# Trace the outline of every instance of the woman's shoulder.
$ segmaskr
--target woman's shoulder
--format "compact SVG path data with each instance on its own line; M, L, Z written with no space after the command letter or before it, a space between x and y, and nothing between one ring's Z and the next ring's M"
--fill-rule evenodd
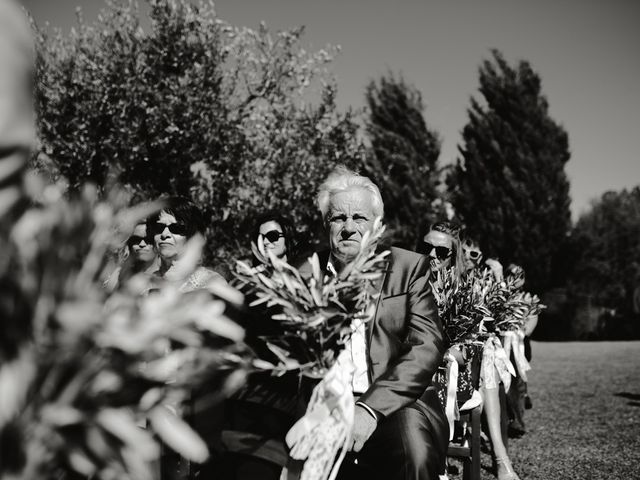
M213 282L221 282L226 283L225 278L219 273L212 269L203 266L199 266L188 278L184 285L182 286L181 290L186 291L191 291L206 287Z

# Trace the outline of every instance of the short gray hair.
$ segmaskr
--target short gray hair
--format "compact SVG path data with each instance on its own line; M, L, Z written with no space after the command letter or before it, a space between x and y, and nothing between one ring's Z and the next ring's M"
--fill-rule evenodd
M371 195L373 212L376 217L384 217L384 204L379 189L372 180L353 171L342 165L338 165L328 176L319 188L317 199L317 205L322 214L323 221L325 220L329 212L329 207L331 196L341 192L353 189L358 188L368 191Z

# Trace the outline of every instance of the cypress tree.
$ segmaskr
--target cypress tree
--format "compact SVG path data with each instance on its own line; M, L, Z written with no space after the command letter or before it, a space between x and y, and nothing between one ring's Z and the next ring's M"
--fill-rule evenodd
M522 60L514 67L510 66L499 51L492 50L493 59L484 61L479 70L479 79L482 101L472 98L468 112L469 120L463 131L463 144L459 147L460 157L447 179L453 205L471 234L479 241L487 256L497 256L505 263L515 262L526 268L528 280L534 288L544 289L552 284L553 258L564 244L570 228L570 210L569 183L564 168L570 157L568 137L564 128L550 117L548 102L542 92L541 79L528 62Z

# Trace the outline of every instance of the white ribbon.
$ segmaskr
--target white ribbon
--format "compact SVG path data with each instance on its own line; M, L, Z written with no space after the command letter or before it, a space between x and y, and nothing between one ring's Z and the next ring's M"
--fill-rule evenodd
M472 395L470 399L465 402L459 409L461 412L464 411L471 410L483 404L482 397L478 390L474 390Z
M447 395L445 407L445 411L449 426L449 441L453 440L454 430L454 422L460 418L457 406L457 392L459 369L458 363L454 356L450 353L447 353L445 357L447 362L446 380L447 390Z
M519 374L523 381L528 382L526 372L532 369L526 359L524 342L525 332L519 329L515 331L507 331L504 336L505 349L509 358L510 358L510 352L513 352L516 367Z
M484 344L481 368L481 376L485 388L498 388L498 382L495 375L497 371L499 379L504 385L505 391L508 391L511 383L511 377L516 375L514 368L509 359L499 339L496 335L492 335Z
M342 353L338 360L327 373L323 379L314 389L305 415L294 424L287 434L285 440L290 449L290 456L297 460L305 460L299 480L334 480L351 442L354 419L355 404L351 386L354 366ZM280 478L286 478L286 468Z

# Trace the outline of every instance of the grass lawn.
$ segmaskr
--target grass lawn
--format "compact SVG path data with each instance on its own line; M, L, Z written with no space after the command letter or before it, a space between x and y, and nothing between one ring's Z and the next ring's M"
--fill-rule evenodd
M533 402L533 409L526 412L525 420L528 433L519 439L511 439L509 445L510 455L516 469L522 480L589 479L640 479L640 342L591 342L547 343L533 342L532 370L529 375L529 392ZM482 455L482 480L495 478L489 470L491 462L488 455Z

